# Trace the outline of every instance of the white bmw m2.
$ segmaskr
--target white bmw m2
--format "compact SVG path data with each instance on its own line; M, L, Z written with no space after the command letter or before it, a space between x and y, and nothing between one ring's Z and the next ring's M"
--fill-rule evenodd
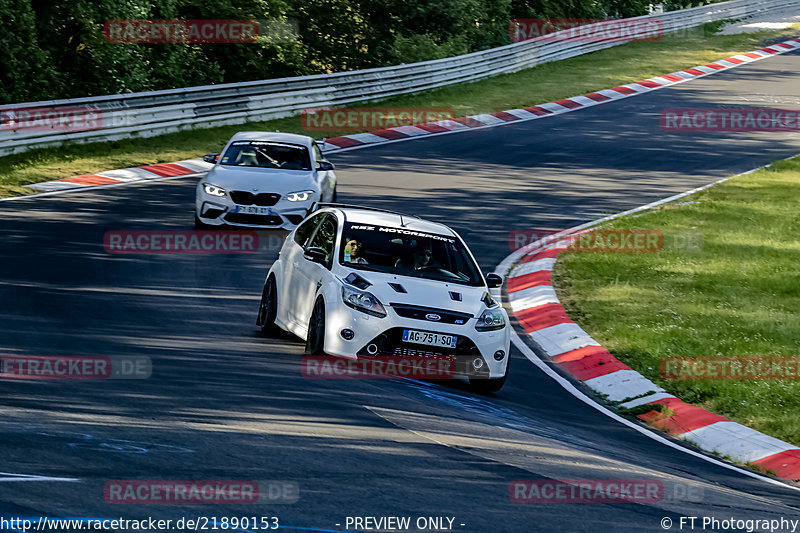
M491 296L488 289L502 285L502 278L494 274L483 276L469 250L457 233L445 225L387 211L328 203L313 213L289 234L265 279L257 322L265 334L278 327L306 340L306 354L326 354L350 358L381 356L449 357L455 360L456 374L468 377L475 390L498 391L506 381L510 343L510 328L507 313Z
M251 228L292 229L320 202L330 202L336 200L336 178L333 165L325 159L317 144L308 136L276 132L238 132L228 143L221 154L208 154L203 159L215 165L198 184L196 192L195 224L198 228L226 225Z

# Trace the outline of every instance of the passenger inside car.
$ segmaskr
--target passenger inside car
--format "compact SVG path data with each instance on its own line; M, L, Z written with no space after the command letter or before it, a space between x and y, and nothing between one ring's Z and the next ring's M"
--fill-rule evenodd
M365 264L370 263L363 257L364 249L362 243L356 240L349 240L346 245L344 251L344 260L346 263Z

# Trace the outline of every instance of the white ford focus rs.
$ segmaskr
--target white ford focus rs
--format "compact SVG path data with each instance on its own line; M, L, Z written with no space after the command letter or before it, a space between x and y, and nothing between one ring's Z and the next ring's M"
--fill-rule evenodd
M325 159L316 143L308 136L276 132L238 132L228 143L221 154L208 154L203 159L215 165L198 184L196 192L195 224L198 228L225 225L254 228L291 229L302 220L318 202L336 201L336 178L333 165Z
M277 327L295 334L306 341L306 353L335 355L350 358L382 356L452 357L456 364L456 374L467 376L475 389L495 391L501 388L507 376L510 339L510 327L505 309L489 295L489 288L501 286L503 279L493 273L484 277L463 240L449 227L410 216L366 208L331 204L317 210L288 235L265 280L257 323L266 334Z

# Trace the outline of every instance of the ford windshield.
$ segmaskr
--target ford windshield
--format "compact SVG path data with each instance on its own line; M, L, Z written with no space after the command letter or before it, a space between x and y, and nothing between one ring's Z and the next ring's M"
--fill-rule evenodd
M477 286L483 285L482 276L463 243L456 237L416 231L405 228L398 228L347 222L344 227L340 249L339 260L341 264L350 268L388 273L397 275L433 279L446 282Z

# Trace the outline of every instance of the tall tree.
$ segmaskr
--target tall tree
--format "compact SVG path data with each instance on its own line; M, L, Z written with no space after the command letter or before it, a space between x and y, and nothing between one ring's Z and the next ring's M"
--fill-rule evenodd
M54 95L64 94L64 84L54 68L54 61L40 42L36 22L36 17L29 0L0 0L0 30L2 34L0 41L0 55L3 64L0 70L0 104L50 98Z

